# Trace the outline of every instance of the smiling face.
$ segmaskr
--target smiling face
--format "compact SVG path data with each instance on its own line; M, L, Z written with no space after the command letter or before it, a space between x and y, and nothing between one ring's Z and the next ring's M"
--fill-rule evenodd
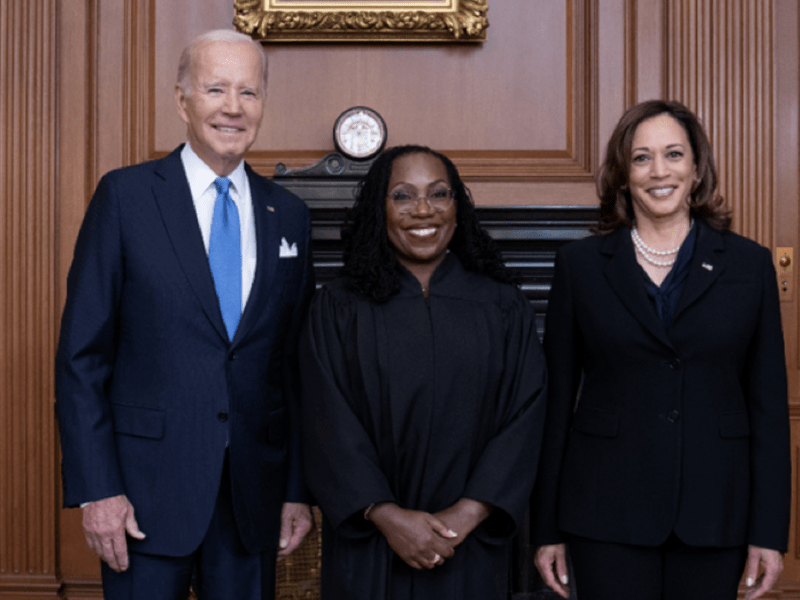
M429 275L444 258L456 226L456 211L455 200L445 210L437 211L423 198L436 190L449 189L451 185L444 165L437 157L424 153L401 155L394 161L387 191L386 205L388 238L400 263L419 278L421 273ZM402 213L391 194L404 190L417 199L416 205L408 212Z
M690 211L689 200L697 179L697 170L691 144L686 131L679 121L666 113L642 121L636 128L632 143L629 177L629 187L634 212L637 222L646 219L654 222L679 218L688 220Z
M247 150L255 140L263 116L264 93L262 86L262 62L257 50L251 44L243 42L213 41L204 43L197 48L192 58L188 89L184 92L180 85L176 85L175 95L180 117L187 125L187 134L191 147L198 155L217 175L226 176L238 165Z

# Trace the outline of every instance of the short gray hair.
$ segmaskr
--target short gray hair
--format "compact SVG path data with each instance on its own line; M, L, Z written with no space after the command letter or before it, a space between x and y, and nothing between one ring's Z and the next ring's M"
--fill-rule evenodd
M195 53L199 47L207 43L216 42L249 43L256 49L261 58L262 76L262 92L266 93L267 85L267 58L260 44L248 35L233 30L219 29L206 32L194 38L183 50L179 62L177 74L177 84L186 96L190 95L191 88L190 81L191 64Z

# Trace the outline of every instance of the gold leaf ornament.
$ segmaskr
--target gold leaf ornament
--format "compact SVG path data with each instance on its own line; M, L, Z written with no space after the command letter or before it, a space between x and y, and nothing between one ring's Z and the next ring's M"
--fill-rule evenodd
M289 10L264 8L264 0L235 0L235 13L233 23L236 29L263 41L340 41L344 42L361 41L407 41L411 42L430 41L483 41L486 37L488 0L458 0L453 11L417 10ZM317 3L317 8L325 3Z

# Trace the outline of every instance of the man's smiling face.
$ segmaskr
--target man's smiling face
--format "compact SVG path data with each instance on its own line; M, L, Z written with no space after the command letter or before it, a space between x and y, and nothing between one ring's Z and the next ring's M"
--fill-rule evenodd
M192 59L188 90L176 85L176 100L180 117L187 125L189 143L198 156L219 176L228 175L239 163L256 138L263 114L264 98L261 57L252 45L244 42L213 41L198 46Z

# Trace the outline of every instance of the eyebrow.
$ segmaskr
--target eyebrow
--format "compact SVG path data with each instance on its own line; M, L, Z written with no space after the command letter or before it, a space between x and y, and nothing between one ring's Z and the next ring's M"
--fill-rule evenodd
M666 146L666 149L679 148L684 148L684 145L681 143L673 143L675 144L670 144ZM636 148L632 148L631 152L642 151L650 151L650 147L640 147Z
M414 185L408 182L400 181L393 185L390 189L393 189L398 186L403 185L414 187L414 189L418 189ZM444 183L450 185L446 179L440 178L428 184L428 188L429 187L438 183Z

